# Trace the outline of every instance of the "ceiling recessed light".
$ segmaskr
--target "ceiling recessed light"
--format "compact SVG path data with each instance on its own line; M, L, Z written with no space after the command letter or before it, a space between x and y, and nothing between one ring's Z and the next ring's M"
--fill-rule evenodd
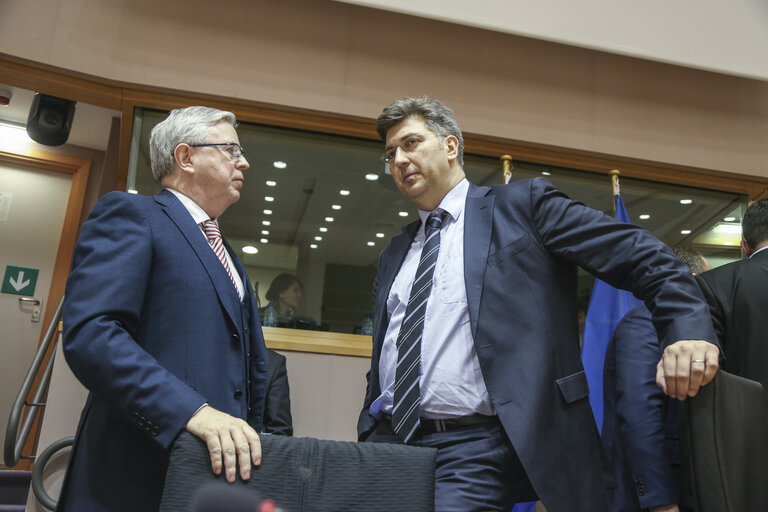
M274 197L270 196L266 196L265 195L264 200L268 202L272 202L274 201Z
M341 205L335 204L333 204L332 207L333 210L339 210L341 209Z
M135 189L128 189L128 191L127 192L131 194L138 194L138 191Z
M369 246L374 246L375 244L376 243L372 241L368 241L367 244Z
M271 187L275 187L277 184L277 182L272 180L268 180L265 182L267 186Z
M268 235L271 233L267 230L262 230L261 233L263 235Z
M264 238L260 239L260 242L264 244L267 244L268 243L268 239Z
M262 221L262 223L264 226L270 226L271 222L267 220Z
M404 211L400 211L399 213L398 211L398 215L402 217L406 217L408 216L408 212Z
M272 210L268 209L263 210L263 212L265 215L270 215L272 214Z
M349 196L351 191L342 189L342 190L339 191L339 194L343 196Z
M284 169L287 167L287 163L282 161L274 161L273 164L274 167L280 169Z
M551 172L546 171L542 171L542 173L541 174L545 176L550 176L551 174Z
M646 220L650 218L650 215L648 214L641 214L640 216L639 214L639 219L644 220Z
M365 179L369 181L375 181L379 179L379 175L374 173L369 173L365 175Z
M378 238L384 238L385 234L380 232L379 232L374 235Z
M316 244L310 244L310 248L313 249L315 249L319 246Z
M680 231L680 233L683 235L687 235L691 234L692 231L689 229L685 229Z
M732 222L736 221L736 217L732 216L730 216L723 219L726 222Z
M243 252L247 254L256 254L258 253L258 249L256 247L249 245L248 246L244 246L242 249Z
M725 243L724 241L724 245L726 245L730 246L735 245L734 242L730 241L726 241Z
M681 199L680 202L680 204L687 205L692 203L692 200L690 199Z
M741 234L742 232L741 226L738 224L725 224L719 223L721 224L716 225L714 229L715 232L731 234Z
M315 236L314 239L316 241L322 241L322 236Z
M325 217L324 221L325 220L327 222L333 222L334 220L334 218L332 217Z
M326 227L321 227L320 226L319 231L324 233L328 231L328 228Z

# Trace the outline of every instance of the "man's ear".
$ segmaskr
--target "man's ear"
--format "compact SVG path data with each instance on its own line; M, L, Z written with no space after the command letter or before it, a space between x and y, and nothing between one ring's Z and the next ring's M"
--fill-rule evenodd
M180 143L174 150L174 159L176 164L183 172L194 173L194 167L192 149L188 144Z
M740 241L740 245L743 251L748 258L752 255L753 251L749 245L745 240Z
M458 154L459 142L456 136L452 135L449 135L444 138L444 142L446 145L446 149L449 160L453 160L457 158Z

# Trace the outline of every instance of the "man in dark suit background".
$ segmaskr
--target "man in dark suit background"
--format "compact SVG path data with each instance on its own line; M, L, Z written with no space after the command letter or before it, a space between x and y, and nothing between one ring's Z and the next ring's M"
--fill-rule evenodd
M266 393L264 405L263 426L263 432L280 435L292 436L293 434L289 384L286 363L286 357L271 349L267 349L268 357L268 363L266 381Z
M723 369L740 376L760 382L764 388L768 388L768 199L760 199L749 206L742 219L742 239L741 246L747 259L723 265L697 277L711 312L713 325L723 350Z
M63 348L67 360L77 378L90 390L70 457L58 511L90 510L131 511L156 510L160 502L170 446L183 428L206 441L213 471L234 482L238 468L241 477L248 480L252 464L260 464L261 450L257 431L261 428L267 356L250 281L231 247L221 238L216 219L238 199L248 164L236 134L234 114L204 107L191 107L172 111L168 118L153 128L150 140L152 173L165 190L152 197L113 192L100 199L81 230L65 295Z
M476 187L465 179L463 168L463 138L450 109L437 100L407 98L386 106L376 125L386 145L385 157L397 188L419 207L420 220L407 226L380 255L374 289L373 351L364 406L357 427L360 441L400 442L437 448L436 511L508 511L513 503L539 497L550 512L608 511L599 439L587 397L588 391L579 353L577 326L576 273L577 264L614 286L631 290L649 305L666 348L656 377L667 393L680 399L695 395L701 385L710 382L718 368L718 350L701 294L688 271L666 246L638 227L621 223L571 200L540 178L491 187Z
M604 379L604 419L601 439L617 484L609 493L612 512L680 512L681 487L678 401L664 395L655 382L656 367L664 348L654 327L650 311L643 305L630 310L617 325L606 351ZM694 276L712 269L709 263L699 252L687 247L674 248L675 253L690 269Z

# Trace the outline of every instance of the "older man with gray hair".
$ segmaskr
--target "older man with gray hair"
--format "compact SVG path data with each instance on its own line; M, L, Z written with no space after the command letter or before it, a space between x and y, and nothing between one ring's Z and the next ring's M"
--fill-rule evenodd
M220 233L217 218L239 199L245 172L249 166L235 130L236 122L234 114L202 106L175 110L153 129L150 137L152 173L165 190L153 197L113 192L102 197L81 229L65 294L63 349L75 376L90 390L77 433L59 503L58 511L108 510L129 511L157 510L160 502L170 446L184 428L207 442L213 472L234 481L238 470L242 479L249 479L252 464L260 464L261 448L257 431L261 429L267 357L251 285L240 261Z

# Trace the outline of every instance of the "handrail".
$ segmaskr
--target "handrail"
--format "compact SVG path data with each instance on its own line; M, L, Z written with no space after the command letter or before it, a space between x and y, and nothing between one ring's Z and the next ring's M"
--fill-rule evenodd
M52 371L55 353L50 356L32 403L27 402L26 399L38 375L45 356L54 340L63 307L64 297L62 297L40 345L14 402L9 416L4 443L4 463L6 467L13 468L22 458L34 460L34 456L22 456L22 450L26 443L33 424L40 410L46 404L41 402L49 383ZM32 408L25 419L21 432L19 434L19 427L24 406Z
M32 471L31 486L34 494L40 504L47 509L52 511L56 509L58 500L54 500L46 491L43 484L43 473L48 461L53 454L74 444L74 436L68 436L60 439L54 442L42 451L35 464Z

